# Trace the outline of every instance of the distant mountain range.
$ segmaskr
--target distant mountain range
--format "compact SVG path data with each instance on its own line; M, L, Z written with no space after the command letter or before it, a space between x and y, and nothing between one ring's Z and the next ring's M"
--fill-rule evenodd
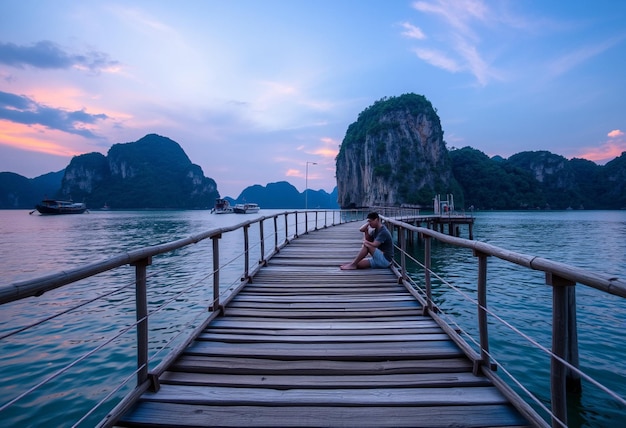
M314 190L308 189L306 194L298 191L293 185L285 181L281 181L262 186L257 184L244 189L237 199L227 198L231 204L237 203L254 202L259 204L261 208L274 209L288 208L291 209L302 209L306 206L310 209L338 209L337 196L337 191L336 187L330 194L323 190Z
M30 209L43 198L64 199L85 202L90 209L97 209L106 205L113 209L210 209L219 195L214 179L205 177L201 168L191 162L179 144L165 137L150 134L135 142L113 145L105 157L100 153L89 153L74 157L64 170L31 179L9 172L0 172L0 209ZM291 209L311 208L338 209L336 191L330 194L322 190L308 190L306 196L286 181L276 183L270 183L266 186L254 185L247 188L235 199L229 198L233 204L246 201L258 203L262 208Z
M44 197L86 202L89 209L97 209L107 205L113 209L210 209L219 195L215 181L205 176L201 168L191 162L179 144L167 138L152 134L136 142L113 145L106 156L99 153L91 153L74 157L64 170L30 179L11 172L0 172L0 209L31 209ZM507 210L528 209L626 209L626 152L603 166L584 159L568 159L546 151L522 152L505 159L498 156L491 158L476 149L466 147L439 154L450 158L444 165L453 178L454 188L437 181L437 167L433 167L427 172L437 186L430 191L420 188L399 187L392 205L409 204L421 204L424 209L432 209L433 190L442 194L454 193L456 209L466 208ZM256 202L264 209L300 209L304 208L339 209L337 187L330 194L323 190L300 192L288 182L281 181L264 186L257 184L249 186L235 199L227 197L231 203ZM385 196L385 182L393 179L397 172L390 162L390 169L378 168L364 175L374 177L381 182L376 188L381 198ZM416 161L409 165L402 165L396 169L414 169L419 173L420 163ZM346 177L346 172L337 170L337 177ZM385 143L390 149L394 143L391 139ZM363 187L364 183L357 180L353 185Z

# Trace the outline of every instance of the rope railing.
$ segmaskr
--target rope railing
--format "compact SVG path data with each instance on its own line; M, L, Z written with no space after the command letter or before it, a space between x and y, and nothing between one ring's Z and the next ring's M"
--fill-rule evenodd
M134 397L149 388L158 388L158 377L172 360L190 343L193 337L221 312L224 306L269 258L301 233L351 221L362 220L367 213L361 210L342 211L318 210L309 210L304 212L290 211L259 217L227 227L213 229L181 239L124 253L102 261L28 280L0 286L0 305L35 296L40 296L52 290L129 265L135 267L135 277L133 282L74 305L58 314L49 316L3 335L0 339L14 336L89 304L106 298L135 286L136 320L104 340L97 346L70 362L30 388L0 405L0 413L47 383L63 374L79 363L133 329L137 329L137 365L133 373L94 406L99 407L108 402L107 398L123 388L132 378L136 378L136 385L132 393L120 402L100 424L104 426L110 425ZM154 310L149 311L147 295L150 281L154 281L151 272L153 263L158 266L160 260L157 256L173 252L204 241L211 242L212 259L206 263L212 266L210 272L167 299ZM213 283L210 303L206 306L211 311L201 319L195 318L185 324L185 328L175 334L153 354L149 356L149 320L155 315L190 291L204 287L203 283L212 279ZM227 233L245 233L243 247L239 254L225 261L220 254L220 239ZM239 285L233 281L223 284L219 274L237 258L244 258L244 274L238 277ZM184 334L184 338L154 367L150 368L162 350L170 347ZM74 425L82 424L88 416L95 413L97 409L93 408ZM251 244L249 235L251 227L259 234ZM259 261L253 267L249 260L258 255ZM266 225L272 227L270 234L265 232ZM188 331L193 324L197 324L193 331Z
M406 250L406 234L411 233L422 238L424 249L424 263L411 259L423 268L425 286L422 292L425 303L424 310L430 312L436 321L439 317L440 310L433 298L431 275L438 275L431 268L431 243L433 239L460 248L471 249L478 260L477 299L470 298L467 294L457 290L477 308L478 312L476 319L479 339L477 343L480 350L480 356L467 354L478 363L486 375L491 371L492 359L489 349L489 341L487 316L497 320L541 349L550 356L551 418L553 427L567 426L567 385L579 387L581 377L595 385L622 405L626 404L625 399L582 372L578 366L575 285L579 284L591 287L606 293L626 298L626 283L618 277L588 271L580 268L538 257L509 251L489 244L447 235L427 228L418 227L392 218L385 218L385 221L397 231L401 261L396 263L398 276L411 286L412 278L408 275L405 259L409 256ZM543 271L546 277L546 284L552 286L553 293L552 304L552 350L543 347L487 308L486 298L487 290L487 257L493 257L534 270ZM459 343L463 350L467 350L465 343ZM445 285L447 281L438 277Z

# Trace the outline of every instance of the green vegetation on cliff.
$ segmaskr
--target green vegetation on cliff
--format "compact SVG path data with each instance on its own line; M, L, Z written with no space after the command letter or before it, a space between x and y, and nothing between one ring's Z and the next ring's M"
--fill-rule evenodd
M338 193L339 203L341 207L384 205L396 206L406 204L430 206L436 193L453 193L462 205L463 192L454 179L439 117L432 105L424 96L410 93L395 97L386 97L376 102L359 114L357 121L349 126L336 159Z
M521 209L623 209L626 205L626 152L603 167L590 161L582 159L568 160L561 156L545 151L529 151L516 154L507 159L497 157L491 158L479 151L470 147L450 151L455 177L463 189L465 197L465 207L473 206L478 209L498 209L502 210Z
M136 142L113 145L106 156L98 153L92 153L75 157L65 171L61 189L58 196L86 202L88 207L98 208L106 204L113 208L123 209L150 208L156 209L171 208L208 208L213 206L215 198L219 196L215 180L204 177L201 167L191 162L179 144L165 137L149 134Z

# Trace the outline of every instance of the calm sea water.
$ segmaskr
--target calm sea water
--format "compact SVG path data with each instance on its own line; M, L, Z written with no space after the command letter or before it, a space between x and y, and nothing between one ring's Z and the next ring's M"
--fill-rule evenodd
M0 270L4 285L111 257L125 251L182 238L217 227L221 227L253 218L233 215L212 216L206 211L98 211L76 216L50 216L28 215L28 211L0 211ZM0 335L110 291L111 296L85 305L43 325L0 341L2 372L0 379L0 406L15 396L31 388L78 356L85 355L134 320L134 269L126 267L43 295L0 307ZM474 238L514 251L546 258L626 278L626 211L544 211L540 212L478 212L474 231ZM135 337L132 331L108 344L104 352L96 353L0 413L4 426L72 426L120 380L120 373L131 374L135 364ZM209 241L156 258L149 270L149 304L152 311L167 303L150 321L153 334L150 345L153 368L163 356L158 351L173 333L193 327L206 312L212 284L210 246ZM626 396L626 345L623 332L626 327L626 301L585 287L577 287L580 358L583 370L622 396ZM489 258L488 267L488 307L546 347L550 348L551 318L551 288L545 285L544 275ZM544 402L549 402L549 357L531 347L498 323L490 322L490 345L496 358ZM593 427L626 426L626 410L585 381L582 395L573 399L578 403L569 416L570 426ZM473 297L476 283L476 262L470 251L458 251L444 245L434 245L433 267L442 277ZM441 281L435 281L435 290L440 306L471 334L475 333L475 308L456 293L450 293ZM243 239L242 234L225 234L220 245L222 260L233 260L220 274L222 289L237 283L242 271L241 251ZM79 425L94 426L110 407L109 403ZM128 392L128 387L112 394L114 401ZM257 245L252 251L251 262L259 258L260 251ZM420 283L421 271L414 267L414 276ZM273 225L267 223L265 233L269 237ZM250 229L253 244L258 230Z

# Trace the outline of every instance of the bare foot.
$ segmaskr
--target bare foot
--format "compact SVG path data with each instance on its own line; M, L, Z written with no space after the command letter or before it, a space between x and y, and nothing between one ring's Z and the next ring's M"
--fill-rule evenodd
M347 264L345 264L340 266L340 269L343 270L356 270L357 268L357 266L351 263Z

